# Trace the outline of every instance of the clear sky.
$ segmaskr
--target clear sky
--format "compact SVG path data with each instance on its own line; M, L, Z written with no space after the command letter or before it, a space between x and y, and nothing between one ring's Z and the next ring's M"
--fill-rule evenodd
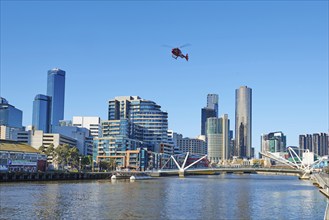
M252 89L253 95L252 110L253 146L259 151L261 133L281 131L287 134L287 145L298 145L298 134L328 131L328 1L172 1L168 2L132 1L1 1L1 95L13 105L23 111L23 125L30 125L32 121L32 104L36 94L46 94L47 74L48 69L57 67L66 70L65 119L70 119L74 116L100 116L103 120L107 119L107 101L117 96L137 95L143 98L155 101L169 116L169 128L188 137L194 137L200 134L201 108L206 106L206 97L208 93L219 93L219 114L227 114L231 120L230 128L234 131L235 97L235 90L244 84ZM190 60L172 59L170 48L162 47L163 44L179 46L190 42L190 47L183 48L183 52L189 54Z

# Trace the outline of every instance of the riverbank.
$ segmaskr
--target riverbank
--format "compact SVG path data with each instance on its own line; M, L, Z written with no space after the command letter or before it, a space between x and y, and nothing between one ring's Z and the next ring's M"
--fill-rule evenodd
M49 181L56 180L54 181L63 180L88 180L107 179L111 179L114 175L118 179L130 179L131 176L134 176L135 178L149 176L144 172L140 172L134 171L136 172L122 171L115 171L111 172L37 172L33 173L29 172L6 172L0 173L0 182L10 182L33 181Z

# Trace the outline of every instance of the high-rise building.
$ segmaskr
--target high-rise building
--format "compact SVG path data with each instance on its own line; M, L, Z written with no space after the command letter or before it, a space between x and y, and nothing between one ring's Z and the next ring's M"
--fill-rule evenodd
M216 113L214 109L208 108L206 107L201 109L201 135L206 135L206 123L208 118L212 117L216 117Z
M276 132L272 132L267 134L263 134L261 137L261 152L269 152L273 153L280 152L285 152L286 150L286 136L280 131Z
M207 108L212 109L215 111L215 116L213 117L218 117L218 94L208 94L207 97Z
M326 133L314 133L313 135L311 134L299 135L299 146L300 150L304 151L308 149L310 151L317 155L322 156L328 155L329 151L328 134Z
M0 125L1 125L14 128L22 128L22 111L9 104L7 100L4 98L0 97Z
M159 146L160 143L168 143L168 137L167 133L168 129L168 116L167 112L161 111L161 106L157 105L155 102L143 99L137 96L121 96L109 101L109 106L108 121L117 120L128 119L133 127L137 126L139 129L132 128L131 131L138 131L138 135L142 134L140 141L143 141L145 145L153 147ZM135 139L134 135L131 137Z
M51 126L57 126L59 125L59 121L64 119L64 109L65 87L65 71L62 70L57 68L55 68L48 71L47 88L47 95L51 97L51 113L50 122Z
M49 133L50 131L50 126L51 106L51 97L45 95L39 94L35 97L33 104L33 111L32 124L35 130L41 130L45 133Z
M246 86L242 86L238 89L236 89L236 94L235 117L235 140L237 156L241 158L249 158L253 157L252 152L252 90Z
M207 121L207 144L208 158L211 162L212 163L217 163L226 160L228 160L230 156L229 153L231 151L229 147L230 146L229 135L229 122L228 115L226 114L220 118L214 118L216 117L208 118Z
M218 117L218 94L208 94L207 97L207 106L201 109L201 135L206 135L206 123L208 118L213 117Z

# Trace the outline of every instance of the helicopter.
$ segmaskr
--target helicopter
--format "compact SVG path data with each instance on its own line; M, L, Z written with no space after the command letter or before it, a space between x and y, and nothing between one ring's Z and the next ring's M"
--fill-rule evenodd
M180 49L181 48L188 46L190 46L190 44L186 44L184 45L183 45L179 47L173 48L171 52L172 53L172 57L176 59L179 57L187 59L186 60L187 62L189 58L187 52L185 56ZM164 45L164 46L169 47L171 46Z

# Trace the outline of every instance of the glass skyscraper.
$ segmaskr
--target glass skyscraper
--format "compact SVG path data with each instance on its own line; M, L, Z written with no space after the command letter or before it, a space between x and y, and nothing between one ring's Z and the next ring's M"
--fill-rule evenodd
M64 119L64 109L65 87L65 71L62 70L57 68L55 68L48 71L47 88L47 95L51 97L51 109L50 122L51 126L57 126L59 125L59 121Z
M33 124L35 130L41 130L45 133L49 133L50 131L50 126L51 106L51 97L45 95L39 94L35 97L33 104L33 109L32 126Z
M242 86L238 89L236 89L235 118L235 136L236 152L240 158L252 158L252 130L252 90L246 86Z
M8 127L17 128L22 128L22 111L9 104L7 100L1 97L0 98L0 125L3 125Z
M202 108L201 111L201 135L206 135L206 125L207 119L211 117L215 117L218 118L218 94L208 94L207 97L207 107Z
M218 117L218 94L208 94L207 97L207 108L212 109L215 111L215 116L213 117Z

